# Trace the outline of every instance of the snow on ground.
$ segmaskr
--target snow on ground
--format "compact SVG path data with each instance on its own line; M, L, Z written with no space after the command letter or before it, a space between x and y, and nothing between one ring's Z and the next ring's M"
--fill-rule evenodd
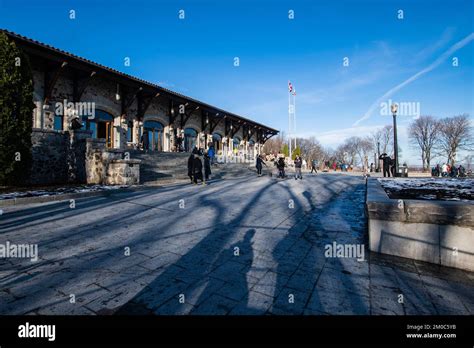
M81 185L79 186L61 187L57 187L49 189L43 189L23 191L12 192L4 193L0 194L0 200L5 200L17 198L29 197L52 196L63 194L88 192L99 191L113 190L130 187L126 185L113 185L115 186L107 185Z
M405 198L429 200L460 200L465 201L474 200L474 179L468 178L400 178L394 179L384 178L378 180L391 198Z

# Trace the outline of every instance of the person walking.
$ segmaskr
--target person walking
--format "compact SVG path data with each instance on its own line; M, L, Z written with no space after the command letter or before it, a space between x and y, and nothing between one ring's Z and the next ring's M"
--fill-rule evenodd
M298 178L302 179L302 172L301 174L302 162L300 155L296 156L294 163L295 167L295 180L299 179Z
M260 156L262 155L258 155L256 159L256 166L258 177L262 176L262 164L266 166L267 166L262 157Z
M279 171L279 177L281 178L285 178L285 169L284 171L285 166L285 162L284 157L280 157L278 160L277 165L277 167Z
M187 165L188 169L188 175L190 179L192 185L193 181L193 171L194 159L194 155L192 154L190 154Z
M204 175L206 183L208 181L211 174L211 158L209 154L209 152L206 152L204 156Z
M203 167L202 162L199 155L195 155L193 162L193 172L194 184L196 185L198 180L200 180L204 185L203 175L202 171Z
M317 160L313 159L311 162L311 173L313 173L313 170L317 175L317 167L318 163Z

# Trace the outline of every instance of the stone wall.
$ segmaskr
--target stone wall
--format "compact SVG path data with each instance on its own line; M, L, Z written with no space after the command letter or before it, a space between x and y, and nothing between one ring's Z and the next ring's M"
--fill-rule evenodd
M70 138L69 139L68 166L68 178L69 182L74 183L87 183L86 164L86 142L89 137L90 139L92 135L92 131L82 130L71 130L69 133Z
M106 149L105 140L101 139L87 139L86 143L85 164L87 179L88 184L124 185L130 185L139 184L140 172L140 160L124 159L124 150L110 149Z
M403 200L390 199L380 184L376 179L369 179L367 189L367 200L366 204L369 223L369 249L376 252L439 264L445 266L474 271L474 204L470 202L440 201Z
M91 137L91 131L80 130L67 132L35 128L32 132L32 166L30 176L29 184L36 185L44 185L74 183L86 183L85 153L86 149L86 139Z
M35 185L62 184L68 182L68 160L69 134L66 132L60 132L44 129L33 129L32 136L32 159L33 159L29 183Z
M109 185L134 185L139 183L140 165L139 167L140 160L113 160L107 164L107 174L105 179L105 183Z

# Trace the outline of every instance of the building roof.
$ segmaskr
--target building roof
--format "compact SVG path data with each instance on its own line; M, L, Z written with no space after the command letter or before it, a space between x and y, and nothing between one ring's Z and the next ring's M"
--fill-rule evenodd
M1 28L0 31L4 33L16 42L34 46L51 54L60 56L66 60L87 65L92 69L96 71L99 70L107 72L116 76L122 78L132 81L142 86L154 89L158 92L166 94L196 105L203 109L223 115L228 116L256 126L266 130L271 133L277 134L278 130L272 128L247 118L227 111L209 104L184 95L173 91L153 83L119 71L84 58L65 51L46 44L21 35Z

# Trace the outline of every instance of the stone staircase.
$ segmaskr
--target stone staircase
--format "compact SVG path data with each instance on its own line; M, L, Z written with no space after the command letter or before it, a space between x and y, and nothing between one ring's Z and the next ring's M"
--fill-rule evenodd
M138 159L142 161L140 165L140 183L146 185L159 185L171 183L188 182L187 169L187 163L190 153L154 152L145 153L141 151L129 151L131 159ZM247 175L256 175L256 170L253 164L235 163L228 163L224 164L219 164L211 166L211 180L216 179L230 179L240 177Z

